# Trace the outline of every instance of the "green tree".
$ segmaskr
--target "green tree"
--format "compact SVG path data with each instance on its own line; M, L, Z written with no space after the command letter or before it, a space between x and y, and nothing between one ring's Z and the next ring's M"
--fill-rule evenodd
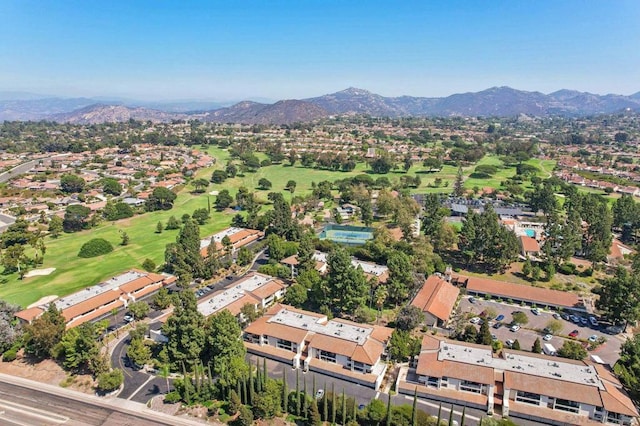
M369 290L367 282L362 269L353 267L349 254L342 247L337 247L328 254L327 258L328 272L326 276L326 280L329 293L330 302L337 311L343 313L353 313L360 307L364 306Z
M142 366L148 363L151 359L151 351L149 347L145 345L143 339L132 339L130 344L127 350L127 356L135 365Z
M129 310L133 316L135 320L139 320L144 318L149 314L150 308L147 302L143 301L137 301L129 304Z
M246 350L241 339L242 331L235 317L228 310L224 310L209 317L206 326L206 341L204 359L207 362L214 360L214 373L219 376L222 384L227 386L233 385L247 374L247 366L245 359Z
M168 339L166 346L166 351L169 361L173 363L174 369L176 369L183 363L190 365L200 359L205 343L205 321L203 316L197 309L197 301L193 292L189 291L180 291L174 299L174 310L172 315L168 317L166 321L161 328L162 332Z
M176 194L170 190L164 187L155 187L146 202L146 208L148 211L167 210L171 209L176 198Z
M636 334L626 340L622 345L619 359L614 366L614 371L622 383L629 392L634 401L640 400L640 335Z
M193 220L195 220L198 225L205 225L209 219L211 217L207 208L200 208L193 211L192 216Z
M98 377L98 381L97 386L98 390L104 392L109 392L113 391L117 389L121 386L124 381L124 375L122 370L118 369L111 370L113 371L100 374Z
M156 233L161 234L164 228L164 227L161 221L159 221L156 226Z
M236 426L249 426L253 425L254 417L252 411L248 407L244 405L240 407L238 416L234 424Z
M546 323L546 327L550 332L550 334L558 334L563 330L564 326L561 320L552 319Z
M407 299L409 292L413 285L413 280L414 268L411 258L403 252L393 250L387 260L387 265L389 272L389 277L387 281L387 284L389 292L389 300L394 303L398 304L403 302Z
M606 278L603 282L603 286L596 290L600 297L596 301L596 307L603 312L606 317L614 323L623 323L627 324L635 321L640 318L640 278L639 276L640 270L635 264L632 273L623 267L617 267L614 277Z
M454 182L453 193L456 197L462 197L464 194L464 186L463 188L464 180L464 175L463 170L461 165L459 165L458 168L455 180Z
M76 175L72 174L63 174L60 179L60 185L61 191L68 194L73 193L79 193L83 191L86 183L84 179Z
M48 231L52 238L56 238L62 233L63 229L63 219L58 216L53 215L50 220L48 227Z
M194 186L196 194L197 193L204 193L209 184L209 180L208 182L207 180L202 178L199 178L194 180L190 183Z
M409 358L415 356L420 351L420 340L412 337L408 331L395 330L392 335L389 341L388 348L389 357L398 362L404 362Z
M518 339L515 339L514 343L512 345L512 349L517 350L521 350L521 347Z
M157 266L153 260L147 258L142 264L142 267L145 271L150 272L156 271L155 270Z
M59 343L52 349L51 354L63 361L63 365L65 369L77 371L83 367L87 367L92 359L99 356L99 352L96 340L96 326L92 323L84 323L77 327L67 330L63 335Z
M519 311L512 313L513 322L518 324L520 325L524 325L528 324L528 319L527 315L523 312Z
M583 360L587 355L587 351L579 342L571 341L566 340L562 347L557 351L557 355L561 357L577 360Z
M286 303L299 308L306 302L308 296L307 295L308 289L299 284L292 284L287 290L285 297L285 301Z
M180 229L181 226L179 221L177 220L175 216L171 215L173 216L170 216L167 222L166 228L167 230L171 230Z
M253 253L246 247L241 247L238 252L237 257L237 261L238 265L243 266L249 265L253 260Z
M124 231L120 231L121 241L121 245L124 246L128 245L130 241L130 238L128 234Z
M167 289L163 287L159 289L157 293L155 294L153 299L153 303L157 308L162 310L168 308L172 302L172 298Z
M228 190L224 189L219 192L217 196L214 204L216 209L220 211L230 207L233 202L233 198L231 196Z
M24 334L25 352L39 358L45 357L51 355L53 349L61 340L66 327L66 322L62 314L52 302L46 311L40 316L24 327Z
M285 188L287 190L291 193L293 194L294 193L297 186L297 185L296 181L292 180L289 180L286 185Z
M113 178L104 178L102 181L103 192L115 196L119 196L122 192L122 186L117 179Z
M261 178L258 183L258 188L262 190L267 190L271 189L272 185L272 184L269 180L265 178Z
M491 345L493 340L489 327L488 322L486 319L485 321L483 321L480 327L480 330L477 337L477 342L478 344L487 345Z
M542 353L542 351L541 342L539 338L536 338L532 346L532 347L531 351L534 353Z
M422 310L412 305L405 305L400 311L397 316L395 321L396 327L400 330L408 331L412 330L423 323L425 319L425 316Z
M89 227L89 223L87 221L91 213L91 210L83 205L78 204L74 204L68 206L65 211L63 222L63 228L65 232L76 232L85 229Z

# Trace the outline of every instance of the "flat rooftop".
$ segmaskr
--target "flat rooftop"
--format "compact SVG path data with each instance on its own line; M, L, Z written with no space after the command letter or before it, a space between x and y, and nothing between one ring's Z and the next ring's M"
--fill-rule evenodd
M599 378L596 369L591 365L566 362L557 357L531 356L513 351L504 350L505 358L493 357L491 348L470 347L456 344L448 341L441 341L438 353L438 361L450 361L493 368L497 370L516 372L546 378L565 381L573 383L597 387L601 390L605 389Z
M268 322L274 322L293 327L310 331L315 333L338 338L361 345L365 343L368 337L372 332L374 328L359 325L355 325L332 320L327 322L325 315L315 315L305 314L298 311L291 311L284 308L268 320Z
M231 287L229 287L215 294L210 298L205 300L198 304L198 311L206 317L211 315L229 305L242 297L247 293L255 290L274 280L274 278L269 276L258 274L246 277Z
M63 310L109 291L117 290L121 286L137 279L147 276L149 274L137 271L129 271L111 278L103 282L70 295L59 299L53 302L58 310Z
M201 239L200 244L200 249L204 249L210 245L212 241L221 242L224 237L230 237L235 234L244 230L243 228L234 227L230 227L211 236Z
M363 261L352 258L350 263L356 268L361 267L364 273L372 275L379 276L388 271L388 267L384 265L381 265L370 262ZM313 259L319 262L327 263L327 253L321 252L314 252Z

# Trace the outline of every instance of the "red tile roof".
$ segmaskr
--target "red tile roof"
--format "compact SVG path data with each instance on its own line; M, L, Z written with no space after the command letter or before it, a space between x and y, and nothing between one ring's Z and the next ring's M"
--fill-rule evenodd
M425 312L435 316L443 321L447 321L456 302L459 294L459 289L436 275L429 276L424 284L413 300L411 304Z
M575 307L580 306L580 300L578 296L572 293L548 289L510 283L483 278L475 277L468 277L460 276L460 279L466 280L466 287L469 292L474 292L484 294L489 294L504 298L529 301L540 304L547 304L552 306Z

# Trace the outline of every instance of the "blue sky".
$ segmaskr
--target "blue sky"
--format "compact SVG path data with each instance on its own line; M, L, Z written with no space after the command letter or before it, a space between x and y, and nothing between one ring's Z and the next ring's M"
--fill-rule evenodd
M64 1L4 0L0 2L0 90L16 90L70 96L119 96L147 100L186 99L235 100L250 98L303 98L334 92L354 85L384 95L440 96L504 85L523 90L537 90L547 93L563 88L594 92L629 94L640 91L640 0L433 1L269 0L256 1L98 0Z

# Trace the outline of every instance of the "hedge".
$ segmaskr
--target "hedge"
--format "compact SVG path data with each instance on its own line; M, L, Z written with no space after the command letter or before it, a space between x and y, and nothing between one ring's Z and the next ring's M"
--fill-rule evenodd
M109 253L113 251L113 245L106 240L102 238L96 238L84 243L79 252L78 257L85 258L90 258L102 255Z

